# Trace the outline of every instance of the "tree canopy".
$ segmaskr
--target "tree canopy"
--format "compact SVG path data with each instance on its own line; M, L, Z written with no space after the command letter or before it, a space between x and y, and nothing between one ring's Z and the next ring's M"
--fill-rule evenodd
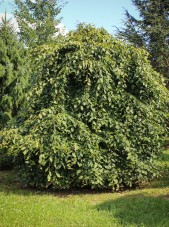
M21 126L2 133L2 146L10 146L10 150L16 157L18 161L22 180L30 185L62 189L76 187L104 188L115 189L122 187L137 185L144 180L152 179L155 175L154 161L160 151L165 131L165 115L168 92L164 85L163 79L151 66L147 58L147 51L127 45L114 38L103 29L96 29L91 26L80 25L76 31L69 33L64 42L53 46L44 45L36 49L37 58L40 66L36 84L30 91L27 98L28 106L26 119Z
M122 40L126 40L131 43L138 47L143 47L147 49L150 54L149 57L153 66L157 71L161 73L169 80L169 44L167 40L169 39L169 0L132 0L132 2L139 12L139 19L133 17L127 10L125 14L126 17L124 21L124 28L118 30L118 35Z
M19 27L19 34L21 39L26 45L26 46L30 47L43 44L51 41L58 31L57 25L59 24L61 18L57 18L61 10L61 7L58 0L37 0L33 1L29 0L14 0L16 8L14 14L17 20Z

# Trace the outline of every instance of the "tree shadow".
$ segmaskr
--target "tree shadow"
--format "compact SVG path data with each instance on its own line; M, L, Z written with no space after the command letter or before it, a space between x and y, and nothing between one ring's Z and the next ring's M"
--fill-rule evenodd
M142 227L140 226L149 227L168 227L169 225L169 195L168 195L164 197L152 197L145 194L139 194L124 196L124 195L120 198L113 200L106 201L94 207L98 210L101 211L108 212L108 214L118 219L120 226L135 226Z

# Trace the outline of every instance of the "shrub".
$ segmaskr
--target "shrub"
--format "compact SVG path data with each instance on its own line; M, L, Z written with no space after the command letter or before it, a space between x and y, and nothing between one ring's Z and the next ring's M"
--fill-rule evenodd
M143 181L152 179L155 175L154 161L160 152L165 132L165 113L168 93L163 83L163 78L152 69L147 58L147 53L142 49L138 49L125 44L114 38L103 29L96 29L90 26L80 25L76 31L72 32L66 37L65 42L54 47L47 46L41 47L39 58L39 72L37 81L28 96L28 103L27 118L23 124L16 133L16 137L10 150L17 155L22 180L30 185L45 187L51 187L59 189L66 189L76 187L88 187L94 189L119 189L120 187L133 186Z

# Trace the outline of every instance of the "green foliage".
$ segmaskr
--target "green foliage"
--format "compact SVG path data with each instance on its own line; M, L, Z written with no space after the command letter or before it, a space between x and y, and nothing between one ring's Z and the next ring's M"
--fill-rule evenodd
M16 6L15 13L14 13L18 23L20 31L19 32L21 40L29 47L35 47L35 46L49 42L53 39L55 34L58 33L58 28L56 27L59 23L61 19L56 19L61 10L61 6L58 6L59 1L57 0L47 0L49 1L39 0L34 1L28 0L24 1L20 0L16 0L14 1Z
M169 37L169 0L132 0L132 2L139 12L140 16L138 20L135 18L126 11L126 18L124 22L124 28L118 30L118 35L122 40L126 40L138 47L143 47L147 49L150 54L149 56L152 64L155 69L161 73L168 79L169 71L169 45L168 41Z
M96 29L91 26L80 25L76 31L69 34L64 42L53 47L45 46L36 50L39 67L39 74L35 85L28 95L28 108L25 123L18 129L13 129L12 133L5 132L1 135L2 141L6 140L10 144L10 153L15 154L20 167L21 179L29 185L62 189L77 187L89 187L93 189L118 189L122 187L131 187L138 184L144 180L148 180L155 176L155 170L154 161L161 149L161 145L165 131L165 115L168 92L164 85L162 77L152 69L147 58L147 53L142 49L136 49L115 39L103 29Z
M29 74L30 70L28 66L29 65L27 55L27 51L23 47L22 43L18 41L17 36L10 22L6 18L6 14L5 16L0 24L0 131L0 148L0 169L12 167L13 163L13 157L7 153L8 149L6 142L1 144L2 140L1 134L3 133L4 128L9 126L14 120L23 105L26 91L28 86Z
M23 47L22 43L18 41L14 30L12 26L5 16L0 24L0 129L6 126L8 121L15 117L20 109L21 105L23 101L26 89L28 85L29 73L28 63L28 59L26 59L26 51Z
M12 168L15 160L14 155L9 153L9 147L12 146L14 141L17 134L16 133L16 129L11 129L9 130L0 130L0 170ZM18 140L18 135L17 138Z

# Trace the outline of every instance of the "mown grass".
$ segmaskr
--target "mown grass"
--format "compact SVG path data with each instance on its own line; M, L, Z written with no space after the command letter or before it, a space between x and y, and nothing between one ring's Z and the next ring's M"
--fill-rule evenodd
M7 227L19 226L24 227L30 226L34 227L45 226L43 227L57 226L62 227L71 226L75 227L77 226L102 227L106 226L117 227L129 227L127 226L136 227L154 227L158 226L167 227L169 226L169 149L163 155L159 163L162 168L162 177L148 185L143 189L134 190L121 192L122 193L95 193L85 191L65 192L56 192L44 191L28 188L24 188L15 181L15 173L10 171L0 171L0 226Z

